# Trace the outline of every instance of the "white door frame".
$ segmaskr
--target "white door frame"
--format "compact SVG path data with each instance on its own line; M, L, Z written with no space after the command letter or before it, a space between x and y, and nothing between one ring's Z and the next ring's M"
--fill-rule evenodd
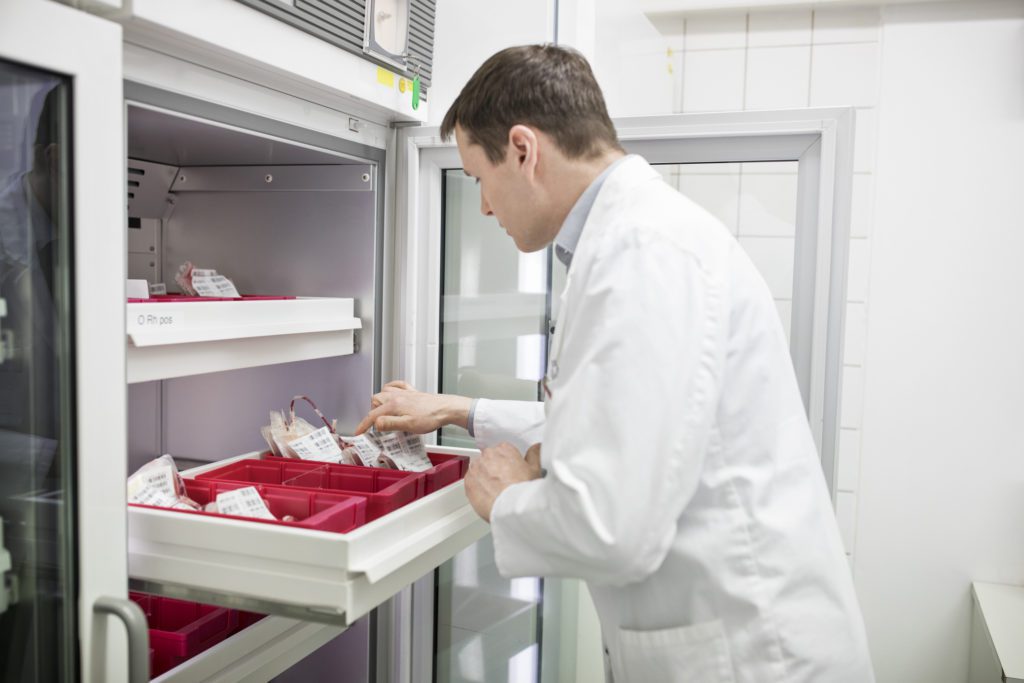
M127 465L126 445L125 348L126 198L120 25L47 0L5 0L0 5L0 59L67 76L71 78L72 198L72 229L75 267L74 288L76 455L78 614L80 674L83 681L119 681L127 679L127 650L123 627L108 615L94 613L94 605L100 597L127 598L125 473Z
M822 108L764 112L745 112L638 117L615 120L620 139L628 149L658 163L798 161L798 205L791 353L830 492L834 497L839 427L848 250L853 168L853 110L849 108ZM383 379L403 379L418 387L437 387L440 331L443 169L462 166L453 142L442 142L437 128L412 128L399 131L397 143L397 185L393 239L394 302L388 364ZM433 576L416 583L407 632L410 641L411 678L399 680L431 681L433 652L416 642L431 642L433 630Z

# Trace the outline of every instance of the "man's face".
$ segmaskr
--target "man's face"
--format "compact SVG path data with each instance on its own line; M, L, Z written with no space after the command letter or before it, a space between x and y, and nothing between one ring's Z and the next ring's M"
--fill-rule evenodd
M556 232L545 218L544 205L544 193L538 183L535 175L526 166L522 152L509 145L505 159L496 165L491 163L482 147L469 141L469 137L460 127L456 126L455 137L465 173L477 180L480 187L482 214L496 218L522 252L533 252L542 249L548 245Z

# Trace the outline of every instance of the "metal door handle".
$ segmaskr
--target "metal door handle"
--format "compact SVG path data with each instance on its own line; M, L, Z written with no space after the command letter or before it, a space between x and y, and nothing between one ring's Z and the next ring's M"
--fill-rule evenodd
M145 683L149 681L149 650L148 627L145 615L139 606L129 599L104 596L97 599L93 606L96 613L115 615L123 622L127 633L129 654L129 683Z

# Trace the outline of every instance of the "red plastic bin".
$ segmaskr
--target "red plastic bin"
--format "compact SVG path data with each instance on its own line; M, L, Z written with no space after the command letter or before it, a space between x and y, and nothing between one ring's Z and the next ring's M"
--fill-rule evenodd
M236 482L248 484L266 484L286 487L292 489L344 492L365 497L367 522L372 521L409 503L426 493L426 479L424 474L349 465L332 464L271 456L261 459L244 459L198 475L197 480L213 482Z
M149 628L151 656L151 677L158 676L222 641L237 630L238 616L235 610L146 594L131 592L129 597L141 607L146 616Z
M282 486L273 486L235 481L200 481L184 478L186 493L196 503L203 505L215 500L218 493L254 485L277 520L268 520L192 510L173 510L185 514L214 516L260 523L344 533L360 526L367 521L367 501L365 496L355 493L344 493L332 491L315 491ZM294 517L295 521L280 521L286 514ZM131 504L140 507L153 507L135 504Z
M463 478L468 470L469 457L449 454L428 453L428 457L435 466L418 473L423 475L425 480L425 487L419 496L430 494ZM262 455L264 460L275 460L277 456L274 456L268 452ZM291 462L304 462L291 459L287 460ZM355 466L365 469L363 466ZM384 471L394 471L392 470L380 470Z
M465 477L469 463L469 457L450 454L428 453L428 457L435 466L422 472L426 479L426 494L430 494Z

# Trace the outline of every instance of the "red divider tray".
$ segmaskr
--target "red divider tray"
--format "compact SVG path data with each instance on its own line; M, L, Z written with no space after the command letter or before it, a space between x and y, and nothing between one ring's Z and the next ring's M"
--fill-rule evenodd
M243 481L200 481L192 479L184 479L186 494L196 503L203 505L215 500L218 493L254 485L277 520L268 520L191 510L173 510L185 514L208 515L255 522L342 533L348 532L368 521L366 496L357 493L328 491L315 491L285 486L273 486ZM295 517L295 522L280 521L286 514Z
M421 473L426 477L426 494L430 494L465 477L468 469L469 457L449 454L428 453L428 457L434 465L434 467Z
M425 494L426 478L420 473L346 465L340 465L271 456L263 459L245 459L199 474L197 480L218 484L232 482L237 485L267 485L288 490L317 490L319 495L328 495L328 491L345 493L364 497L366 501L366 521L372 521L409 503Z
M149 628L151 655L151 677L155 677L193 657L220 642L237 630L238 614L235 610L140 593L131 592L129 597L141 607L146 616Z

